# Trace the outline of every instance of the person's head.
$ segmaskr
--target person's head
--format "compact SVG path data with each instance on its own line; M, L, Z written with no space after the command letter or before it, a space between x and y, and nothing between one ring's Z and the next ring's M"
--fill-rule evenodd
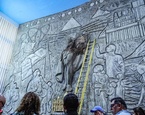
M0 111L2 109L6 102L6 98L2 95L0 95Z
M112 52L114 53L116 49L115 45L113 44L111 44L106 47L106 52L109 52L107 53Z
M133 115L145 115L145 111L140 107L137 107L133 108Z
M94 113L94 115L104 115L104 111L101 106L95 106L94 108L89 111L92 113Z
M79 101L77 96L76 95L72 93L68 93L64 98L63 100L64 110L68 112L75 111L77 111L79 105Z
M110 105L111 110L114 115L120 111L122 110L126 110L127 108L127 106L124 100L120 97L116 97L112 99L111 100L111 107Z
M34 76L41 76L41 71L38 69L37 68L34 72Z
M102 72L104 68L103 65L97 65L99 64L95 65L94 69L94 73Z
M35 113L37 115L39 115L40 109L40 100L38 96L33 92L29 92L25 94L21 101L20 106L15 110L19 112L24 112L24 115L33 115Z
M85 49L86 49L87 45L87 38L84 36L83 35L79 36L76 40L75 38L75 46L77 50L82 51Z

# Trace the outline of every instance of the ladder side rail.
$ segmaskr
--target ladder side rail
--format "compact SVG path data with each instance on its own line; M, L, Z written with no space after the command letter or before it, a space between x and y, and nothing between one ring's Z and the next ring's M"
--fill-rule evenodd
M91 48L91 53L89 61L89 63L86 75L85 79L84 83L85 81L83 88L80 102L79 111L78 110L79 115L80 115L82 109L84 98L84 97L86 90L87 85L89 76L90 68L92 60L94 49L96 42L96 38L93 43L92 50Z

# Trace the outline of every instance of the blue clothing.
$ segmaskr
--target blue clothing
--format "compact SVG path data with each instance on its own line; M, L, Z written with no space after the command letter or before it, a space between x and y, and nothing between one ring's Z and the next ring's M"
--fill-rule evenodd
M126 110L121 110L123 111L119 111L119 112L115 114L118 115L131 115L131 113L130 113Z

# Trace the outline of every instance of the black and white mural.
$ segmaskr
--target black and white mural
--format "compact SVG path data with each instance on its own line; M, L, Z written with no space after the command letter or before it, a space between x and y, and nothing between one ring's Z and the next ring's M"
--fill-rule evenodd
M145 0L91 0L91 1L77 7L52 15L29 22L20 25L10 67L10 70L7 75L3 92L7 99L6 105L4 109L4 115L7 115L13 112L17 107L23 95L28 91L32 91L38 94L41 99L41 115L49 115L53 113L52 108L52 101L58 97L63 98L67 90L74 92L79 74L81 62L83 58L86 45L88 40L96 39L96 43L93 56L89 78L89 82L87 88L82 115L90 115L89 111L93 106L98 105L102 106L110 114L110 99L117 96L121 96L126 102L129 110L132 111L133 107L140 106L145 109ZM71 73L71 78L67 75ZM63 59L63 65L62 66L62 58Z

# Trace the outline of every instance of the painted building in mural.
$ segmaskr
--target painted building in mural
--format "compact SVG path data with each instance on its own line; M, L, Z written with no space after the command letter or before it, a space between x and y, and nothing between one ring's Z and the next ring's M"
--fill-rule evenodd
M3 92L7 99L6 105L4 109L4 114L6 115L13 112L16 108L24 94L29 91L32 91L38 94L41 100L41 115L50 115L54 113L53 108L54 107L53 102L59 99L61 100L67 91L74 92L78 82L78 78L85 55L85 52L87 48L87 42L97 40L93 49L87 49L93 51L92 58L91 57L92 62L89 68L88 81L82 109L82 115L88 115L91 108L96 105L100 105L110 114L110 99L117 96L122 97L126 101L129 111L132 111L133 107L140 106L145 109L145 12L145 0L91 0L91 1L77 7L52 15L31 21L20 25L14 50L9 73L8 73Z

